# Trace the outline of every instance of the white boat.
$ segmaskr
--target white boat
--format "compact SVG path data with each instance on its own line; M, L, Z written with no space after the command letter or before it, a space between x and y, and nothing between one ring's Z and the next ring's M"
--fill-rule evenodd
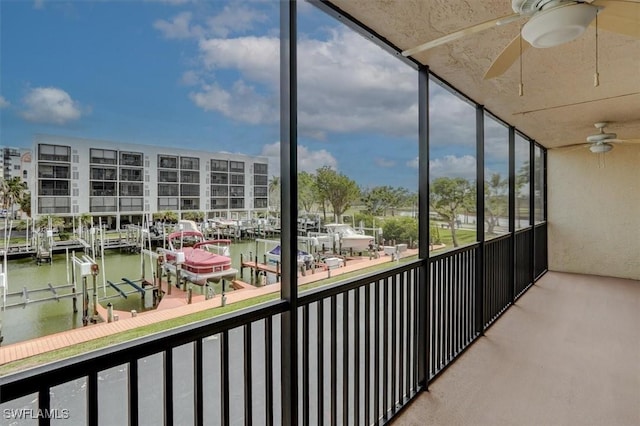
M325 227L329 236L333 238L340 243L342 250L351 250L355 252L361 252L369 250L370 246L374 244L374 237L369 235L362 234L353 229L350 225L344 224L326 224Z
M305 251L298 249L297 256L297 262L298 266L306 265L310 265L314 259L312 255ZM279 263L281 258L281 246L277 245L276 247L269 251L265 253L267 258L270 263Z

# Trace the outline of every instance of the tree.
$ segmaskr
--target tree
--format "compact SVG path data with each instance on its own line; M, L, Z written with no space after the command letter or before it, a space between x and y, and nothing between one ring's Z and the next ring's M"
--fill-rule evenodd
M471 182L461 177L454 178L446 177L435 178L431 185L429 200L431 208L446 220L451 230L453 245L457 248L459 245L457 239L455 227L458 215L464 212L465 208L473 198L475 189Z
M505 192L505 188L507 190L508 182L505 178L504 181L499 173L493 173L488 181L485 181L485 219L488 234L494 234L494 228L499 222L499 217L505 215L507 211L508 203Z
M332 206L334 217L335 221L350 207L352 202L356 200L360 197L360 191L356 182L341 173L339 173L327 166L325 166L317 170L316 179L316 184L321 201L326 201Z
M396 243L403 242L409 244L413 244L418 238L418 221L416 218L406 217L395 217L393 218L385 219L382 226L384 239L388 241L394 240Z
M280 176L272 176L268 184L269 202L269 206L271 210L280 211L280 197L281 193L280 184Z
M409 191L400 187L396 188L389 186L379 186L363 191L362 200L365 206L366 211L373 215L382 216L386 216L387 210L391 210L391 215L395 217L395 210L407 204L409 197Z
M311 212L315 203L319 199L314 175L303 171L298 173L298 196L299 210L307 213Z
M20 177L17 176L7 180L3 180L0 187L0 191L2 198L2 207L11 211L10 217L14 217L14 206L22 201L25 195L26 189L26 183L23 182Z

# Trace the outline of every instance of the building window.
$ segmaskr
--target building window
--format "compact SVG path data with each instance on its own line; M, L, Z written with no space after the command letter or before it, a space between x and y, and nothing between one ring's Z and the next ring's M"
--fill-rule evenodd
M268 187L254 187L254 195L257 197L266 197L268 194Z
M264 186L268 185L268 177L265 175L254 175L254 185L260 185Z
M177 157L174 156L158 155L158 167L161 168L168 168L177 169Z
M211 209L227 209L229 204L228 203L228 199L226 198L212 198L211 201Z
M46 161L55 161L70 162L70 147L66 146L40 144L38 147L38 159Z
M177 210L178 208L178 198L170 198L160 197L162 198L158 198L158 208L160 211L167 210Z
M200 186L198 185L197 185L184 184L180 185L180 190L181 196L199 196L200 194Z
M120 183L119 190L119 196L143 196L143 184L139 183Z
M39 197L38 202L38 213L44 214L57 213L70 213L70 198L66 197Z
M142 153L126 152L120 152L120 165L131 166L137 166L142 167L143 163L143 157Z
M158 187L158 195L161 196L178 196L179 194L179 186L176 184L171 185L167 184L159 184Z
M137 181L142 182L143 178L142 173L142 169L129 169L121 168L120 171L120 180L125 181Z
M181 199L181 210L198 210L199 208L199 199L189 198L191 199Z
M228 196L228 186L211 186L211 196L213 197L217 197Z
M70 171L69 166L64 165L40 164L38 164L38 177L48 179L70 179Z
M228 189L230 189L230 196L235 197L243 197L244 195L244 187L242 186L232 186Z
M177 171L173 171L159 170L158 173L158 181L161 182L178 182L178 173Z
M211 173L211 184L228 184L228 174L224 173Z
M114 150L90 149L90 163L99 164L108 164L117 165L117 152Z
M268 166L267 164L259 163L255 163L254 166L254 174L260 174L267 175L268 173Z
M116 168L93 167L92 166L90 170L91 180L117 180L117 175Z
M142 211L143 203L143 198L120 198L119 201L120 207L120 211Z
M229 161L229 166L230 172L235 173L244 173L244 162L233 161Z
M186 183L199 183L200 181L200 173L196 171L182 171L181 170L180 175L181 182Z
M38 195L53 196L69 196L69 180L39 180Z
M180 157L180 168L184 170L199 170L199 158L191 157Z
M116 196L116 182L91 182L91 196Z
M228 161L226 160L218 160L212 159L210 163L211 163L211 171L227 172L228 170Z
M115 197L90 197L90 212L113 212L117 211L116 206L117 206Z
M230 204L231 208L244 208L244 198L234 198L230 199Z
M254 208L267 208L268 204L268 199L266 198L255 198L254 201Z
M230 174L230 183L233 185L244 185L245 181L245 176L243 175Z

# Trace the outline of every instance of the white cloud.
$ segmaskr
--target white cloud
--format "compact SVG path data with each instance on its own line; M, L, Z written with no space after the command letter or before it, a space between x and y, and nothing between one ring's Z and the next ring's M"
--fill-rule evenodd
M39 10L45 9L44 8L44 0L34 0L33 4L33 8Z
M196 38L200 37L205 34L203 28L197 25L192 26L191 23L192 16L191 12L182 12L174 16L171 21L162 20L158 20L154 22L153 26L162 33L165 38L172 39L183 39L195 37Z
M197 71L191 70L189 70L184 72L180 80L180 83L187 86L194 86L200 83L201 83L201 79Z
M244 32L252 29L255 22L264 22L268 19L265 14L253 9L243 6L238 6L234 5L233 7L225 6L221 13L207 20L208 27L211 34L221 37L226 37L233 32Z
M190 97L195 104L207 111L216 111L240 121L252 124L269 123L276 123L279 115L278 108L273 99L265 96L257 92L253 86L249 86L243 80L238 80L233 85L229 91L222 88L215 83L210 85L204 85L199 92L194 92L190 93Z
M327 166L337 170L338 162L331 153L324 149L314 151L309 149L305 146L299 145L297 150L298 162L298 170L313 173L320 167ZM269 169L271 175L280 175L280 142L274 142L276 143L264 145L262 150L261 155L269 158Z
M0 96L0 109L3 108L10 106L10 102L6 100L3 96Z
M53 87L38 87L30 90L22 101L25 107L21 114L23 118L29 121L35 122L57 124L64 124L70 121L79 119L83 113L80 104L72 99L68 93L61 89Z
M298 99L299 112L298 123L301 134L320 139L324 138L327 132L344 132L367 131L398 135L417 135L417 77L414 71L357 34L344 29L330 31L329 39L325 41L302 38L299 42ZM213 71L224 69L238 70L242 79L260 84L266 95L251 99L251 103L241 99L236 101L238 107L253 105L255 101L267 102L266 109L277 103L279 79L279 56L280 40L276 37L247 36L229 39L217 38L199 40L200 60L213 78ZM233 110L222 107L215 108L209 103L209 109L217 110L232 118L243 121L252 116L251 123L256 123L254 114L230 114ZM209 92L210 82L200 93ZM192 96L194 101L200 97Z
M419 160L418 157L415 157L415 158L406 162L406 166L408 167L417 169L419 164Z
M448 177L462 177L466 179L473 180L476 178L476 158L469 155L460 156L449 155L429 161L430 162L430 179L447 176Z

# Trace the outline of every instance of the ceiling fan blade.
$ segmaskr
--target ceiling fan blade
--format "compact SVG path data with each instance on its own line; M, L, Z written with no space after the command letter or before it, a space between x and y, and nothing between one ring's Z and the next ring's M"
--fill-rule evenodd
M554 147L548 149L555 150L562 150L570 148L585 147L591 144L587 143L583 143L577 143Z
M598 28L604 30L636 38L640 38L640 2L625 0L595 0L592 4L596 6L600 6L604 9L598 14ZM595 27L595 19L590 25Z
M461 38L471 34L477 33L496 26L499 25L503 25L519 18L520 14L513 14L488 21L457 31L436 39L430 41L410 49L403 51L402 55L406 57L411 56L415 54L441 45Z
M640 143L640 139L613 139L615 140L607 141L608 142L620 143L629 144L633 144Z
M506 72L520 56L521 52L520 43L521 36L519 34L507 45L494 61L491 66L486 72L484 76L485 80L494 78L499 76ZM531 45L523 39L522 42L522 52L528 49Z

